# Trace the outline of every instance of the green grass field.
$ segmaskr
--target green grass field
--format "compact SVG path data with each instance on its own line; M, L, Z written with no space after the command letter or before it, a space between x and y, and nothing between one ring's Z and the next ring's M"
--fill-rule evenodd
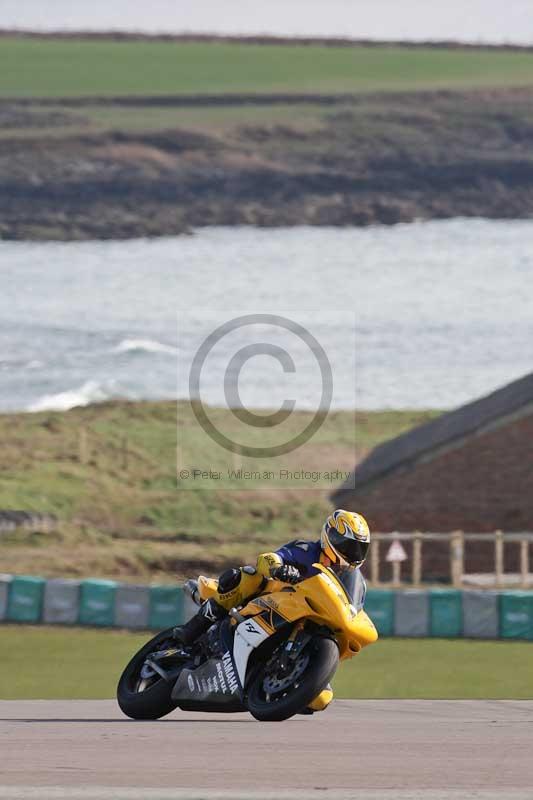
M413 640L389 639L380 641L341 666L334 682L336 696L342 698L463 698L518 699L533 698L533 643L511 642L474 642L466 640ZM0 625L0 699L92 699L113 697L120 672L131 656L149 637L149 633Z
M284 92L364 92L448 88L522 86L533 84L533 53L483 50L388 47L339 47L221 43L173 43L142 41L126 42L14 38L0 39L0 96L57 97L61 96L195 93Z

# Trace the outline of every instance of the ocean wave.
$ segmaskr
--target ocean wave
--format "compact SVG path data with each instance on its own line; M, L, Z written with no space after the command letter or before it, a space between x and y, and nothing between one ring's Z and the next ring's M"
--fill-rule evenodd
M30 370L43 368L44 364L43 361L36 359L28 360L21 358L14 358L6 357L4 358L0 358L0 369L26 369Z
M157 353L171 355L178 355L178 348L150 339L125 339L120 342L114 350L114 352L121 353L139 352L152 353Z
M45 395L40 398L36 401L28 406L27 411L31 412L50 411L48 410L63 411L68 410L75 407L86 406L91 403L100 402L108 398L108 396L103 390L100 384L94 381L87 381L80 387L55 394Z

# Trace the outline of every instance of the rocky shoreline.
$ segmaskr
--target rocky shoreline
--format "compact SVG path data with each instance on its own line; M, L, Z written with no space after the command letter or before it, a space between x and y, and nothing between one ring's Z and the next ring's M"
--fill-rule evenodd
M123 104L146 110L192 104L199 108L226 105L243 109L238 124L224 130L168 128L157 130L95 129L88 118L99 98L72 98L52 101L0 100L0 238L7 240L69 240L123 238L182 234L205 225L244 225L277 226L311 225L358 226L455 217L526 218L533 217L533 91L528 89L337 96L255 96L108 98L99 104L114 108ZM267 104L293 106L292 122L259 124L248 120L247 109ZM300 124L300 104L316 105L319 124L307 128Z

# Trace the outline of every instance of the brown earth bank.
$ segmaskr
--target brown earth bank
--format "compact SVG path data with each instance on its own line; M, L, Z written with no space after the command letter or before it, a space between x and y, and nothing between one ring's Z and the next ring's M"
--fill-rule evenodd
M268 103L268 96L227 96L216 99L216 106L232 106L232 123L219 126L191 117L187 125L173 108L194 105L196 110L213 111L213 98L116 98L100 103L94 98L63 101L0 100L0 239L56 239L123 238L180 234L205 225L244 225L277 226L310 225L359 226L456 217L523 218L533 217L533 89L367 95L356 97L342 95L321 104L320 96L270 97L271 110L257 118L253 110ZM147 120L130 127L120 117L125 102ZM312 122L302 105L306 101L315 107ZM160 125L153 120L165 108ZM105 126L97 116L107 114Z

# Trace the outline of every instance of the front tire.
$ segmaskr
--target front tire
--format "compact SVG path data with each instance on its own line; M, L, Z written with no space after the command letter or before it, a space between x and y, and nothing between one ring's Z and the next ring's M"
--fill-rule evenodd
M316 636L302 652L302 657L307 657L307 662L289 686L284 686L283 681L271 677L267 672L269 661L248 687L247 706L251 714L260 721L280 721L285 720L300 712L327 686L336 670L339 662L339 652L337 644L331 639ZM280 687L279 691L275 692L276 686Z
M134 655L122 673L117 688L117 699L119 706L125 715L133 719L142 720L154 720L165 716L176 708L177 704L171 697L173 685L158 677L150 684L143 686L140 676L142 666L148 654L163 648L164 644L172 639L172 627L159 633Z

